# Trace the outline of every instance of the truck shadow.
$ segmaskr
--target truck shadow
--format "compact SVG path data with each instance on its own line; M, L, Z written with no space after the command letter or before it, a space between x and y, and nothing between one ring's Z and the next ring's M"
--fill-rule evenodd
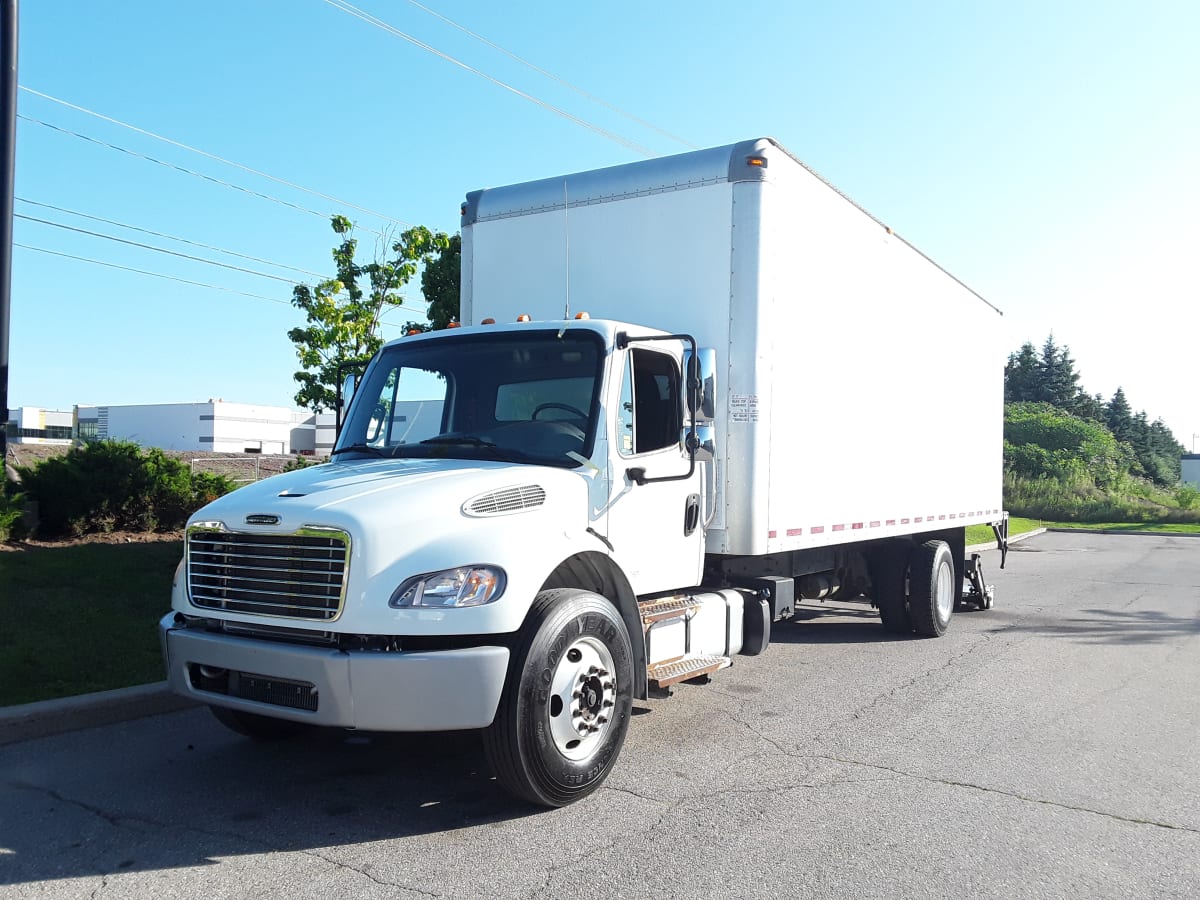
M417 838L518 819L543 811L505 795L489 773L477 732L395 735L323 732L280 743L262 744L229 735L202 710L191 710L53 739L0 748L0 808L0 886L109 874L219 865L223 858L278 852L309 852L326 847L320 855L336 856L340 848L367 842ZM127 747L113 748L114 731ZM45 744L50 753L38 754L37 744Z

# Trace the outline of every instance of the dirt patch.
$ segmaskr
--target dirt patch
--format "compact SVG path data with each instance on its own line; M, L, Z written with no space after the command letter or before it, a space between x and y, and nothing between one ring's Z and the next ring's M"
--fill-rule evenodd
M17 552L59 548L88 544L138 544L177 541L182 541L184 537L183 530L164 532L125 532L95 533L57 540L42 540L30 539L6 543L0 542L0 552Z

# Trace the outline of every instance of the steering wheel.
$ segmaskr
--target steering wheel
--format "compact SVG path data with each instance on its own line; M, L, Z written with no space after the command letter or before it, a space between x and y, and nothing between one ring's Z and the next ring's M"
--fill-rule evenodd
M531 414L531 420L537 420L538 415L541 411L549 409L556 409L569 412L581 419L587 419L589 414L573 406L563 403L549 402L538 405Z

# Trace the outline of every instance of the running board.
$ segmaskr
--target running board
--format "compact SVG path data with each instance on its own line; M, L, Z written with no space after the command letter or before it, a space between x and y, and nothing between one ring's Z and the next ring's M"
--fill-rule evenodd
M650 665L647 670L648 680L652 687L663 688L676 683L711 674L732 664L728 656L718 656L696 655Z
M671 596L639 603L639 610L643 626L646 627L657 622L675 618L686 617L698 610L702 604L691 596Z

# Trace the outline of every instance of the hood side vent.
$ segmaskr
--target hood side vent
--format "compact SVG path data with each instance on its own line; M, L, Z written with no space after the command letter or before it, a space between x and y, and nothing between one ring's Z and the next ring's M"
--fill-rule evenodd
M485 493L468 501L463 508L466 514L480 517L509 514L535 508L545 504L546 491L540 485L524 485Z

